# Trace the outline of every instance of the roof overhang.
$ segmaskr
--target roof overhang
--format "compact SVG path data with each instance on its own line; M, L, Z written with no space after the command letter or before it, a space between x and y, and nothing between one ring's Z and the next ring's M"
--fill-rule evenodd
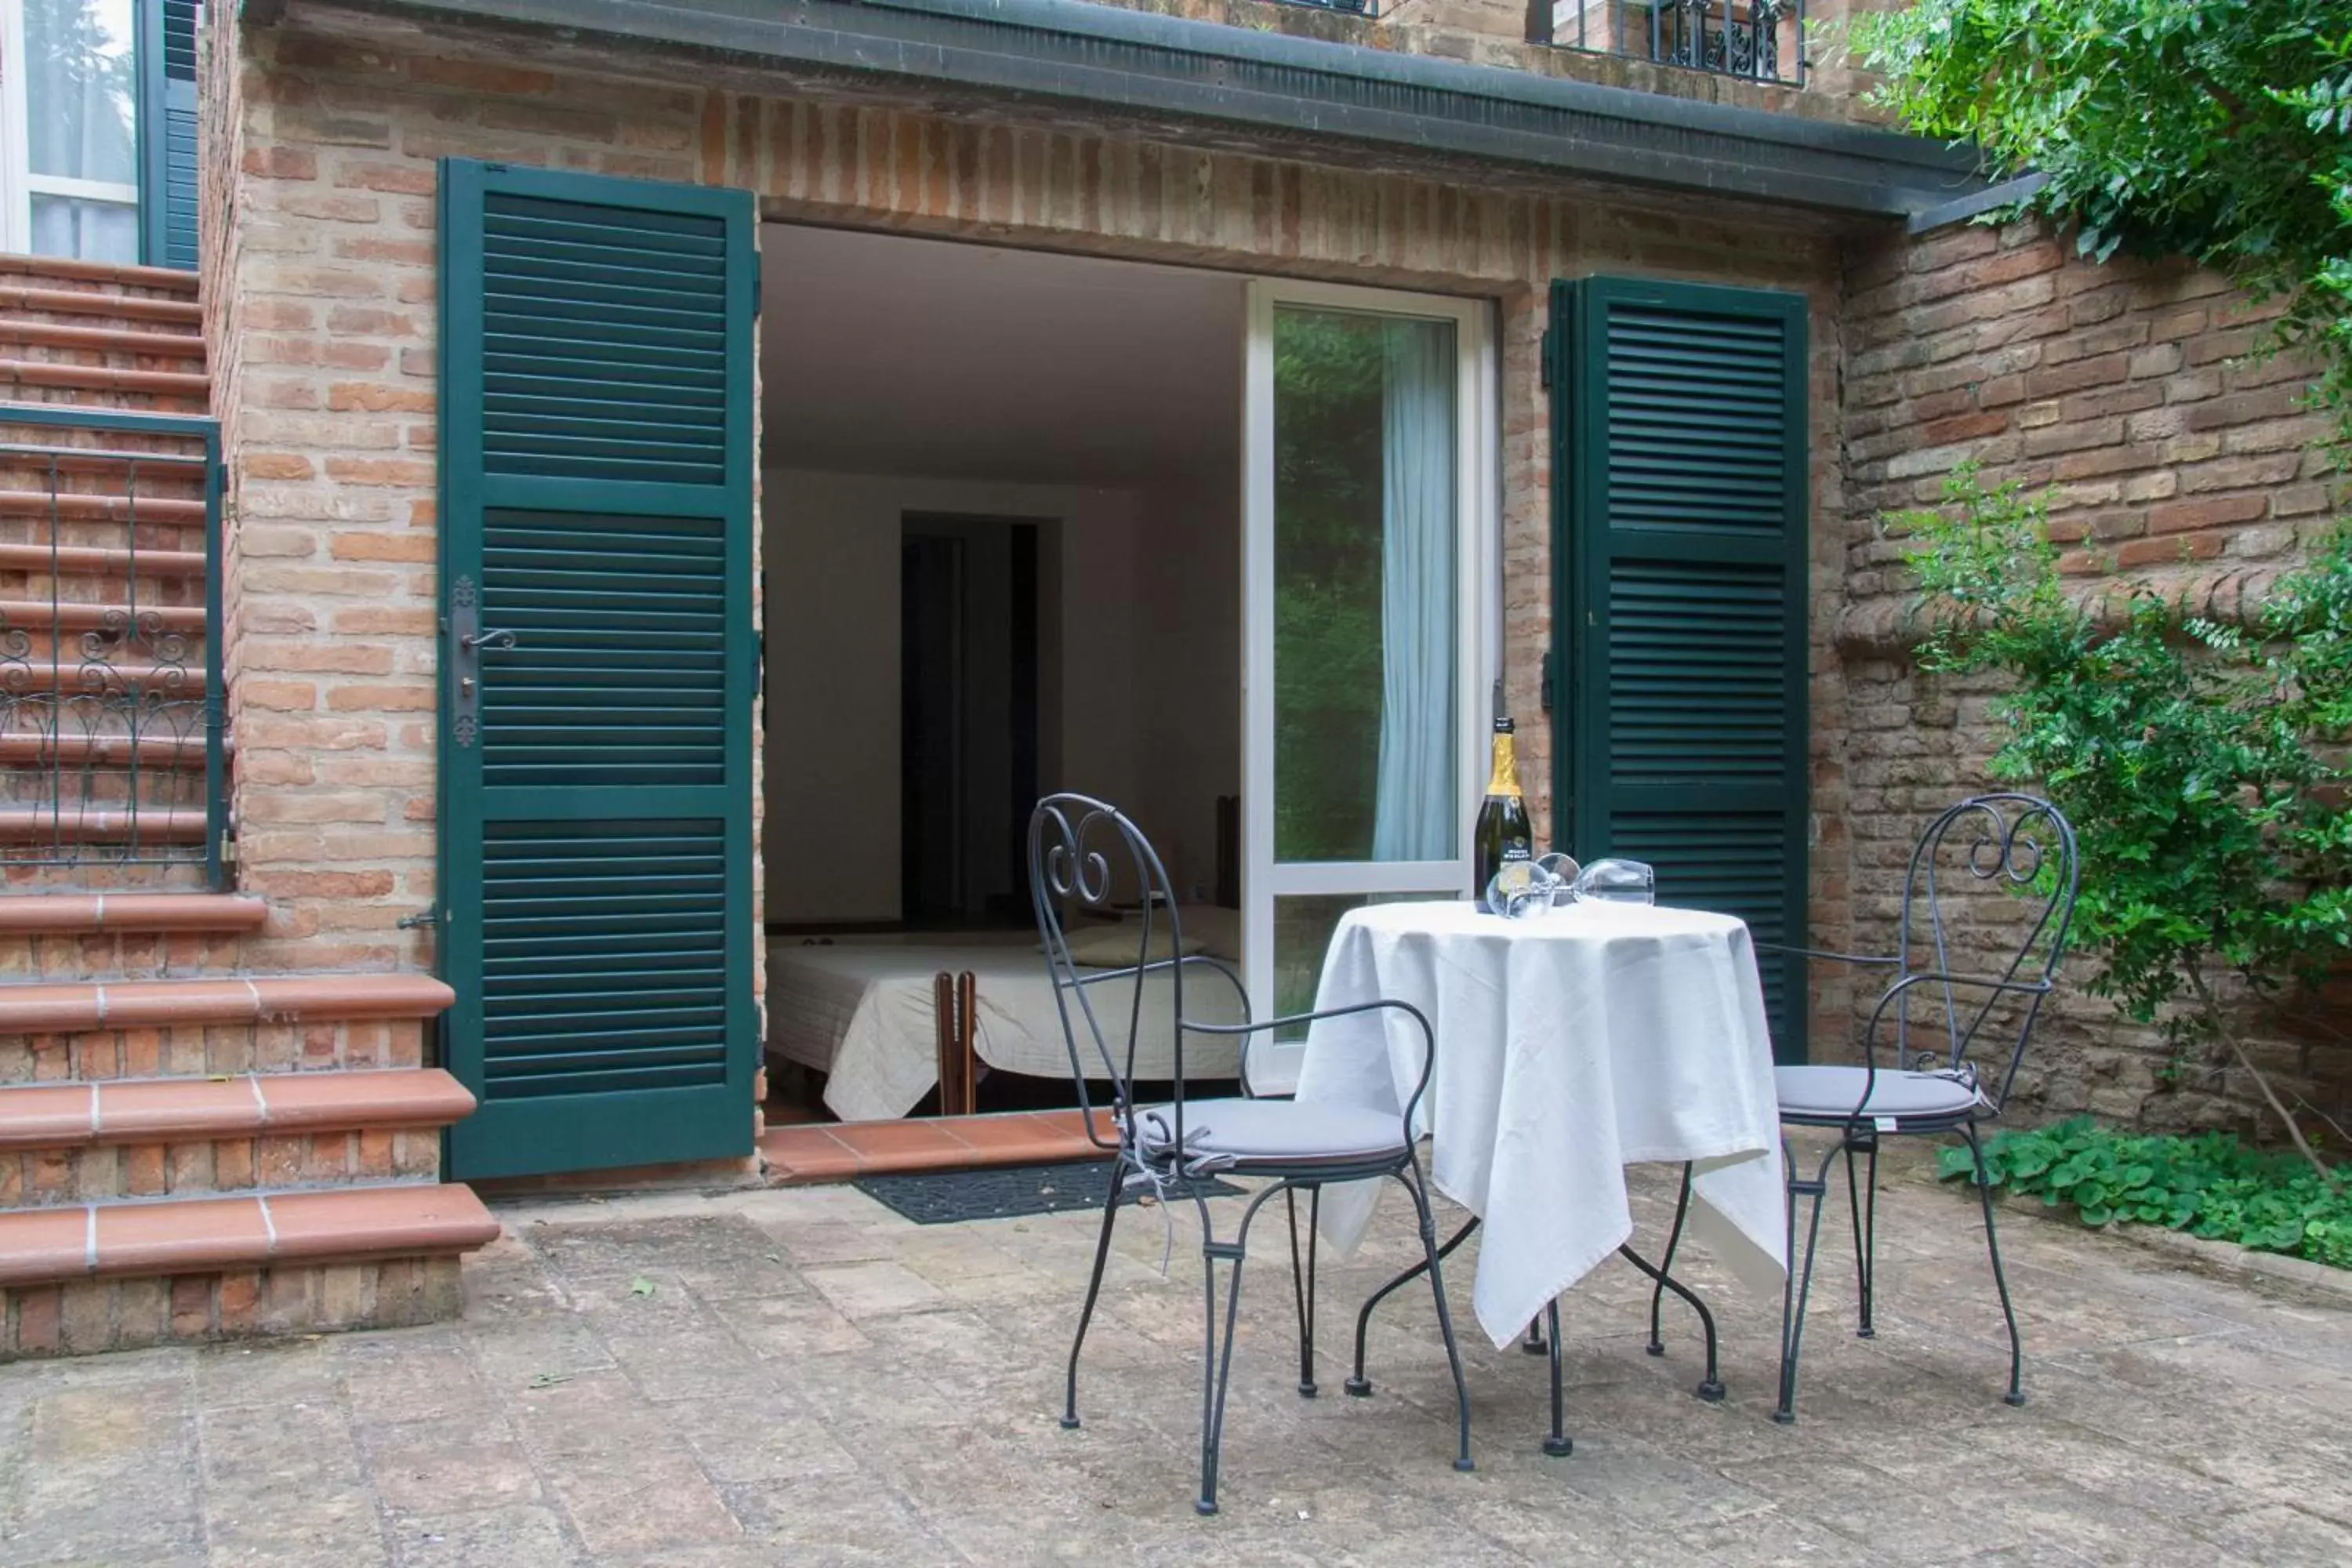
M896 78L1064 107L1093 104L1143 117L1207 121L1292 138L1357 143L1444 158L1481 160L1618 184L1799 206L1838 214L1904 219L1969 201L1988 184L1969 151L1874 128L1714 104L1515 70L1066 0L341 0L365 8L546 31L568 41L688 51L745 65L836 76ZM285 10L285 0L244 0L247 22L267 26Z

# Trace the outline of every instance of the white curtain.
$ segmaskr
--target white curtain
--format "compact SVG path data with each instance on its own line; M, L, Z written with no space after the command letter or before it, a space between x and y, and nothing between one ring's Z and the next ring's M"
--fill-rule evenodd
M123 184L136 184L131 0L25 0L28 168L31 173Z
M1384 325L1382 613L1383 691L1373 851L1378 861L1451 859L1459 840L1455 791L1457 769L1455 592L1455 355L1450 322L1396 321Z
M24 13L27 123L26 165L29 173L131 186L137 181L131 0L26 0ZM132 205L36 192L31 198L31 247L35 253L127 263L137 259L137 213Z

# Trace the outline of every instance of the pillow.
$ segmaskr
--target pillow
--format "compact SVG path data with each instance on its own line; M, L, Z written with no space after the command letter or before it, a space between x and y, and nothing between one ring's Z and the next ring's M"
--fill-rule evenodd
M1199 945L1192 951L1237 964L1243 959L1239 911L1213 905L1183 905L1179 911L1188 947L1197 936Z
M1142 931L1130 921L1087 931L1068 933L1067 945L1073 963L1082 966L1114 969L1135 966L1142 951ZM1171 952L1169 924L1163 920L1154 921L1150 962L1165 962L1176 956L1191 956L1203 952L1202 942L1188 930L1184 935L1181 949Z

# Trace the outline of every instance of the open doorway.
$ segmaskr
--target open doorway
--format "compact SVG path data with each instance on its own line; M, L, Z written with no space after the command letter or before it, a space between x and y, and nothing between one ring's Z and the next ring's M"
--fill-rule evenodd
M1034 1109L1072 1103L1068 1059L1030 916L1024 865L1027 811L1041 793L1071 788L1117 802L1150 833L1178 888L1189 944L1240 966L1237 797L1242 790L1242 395L1246 281L1226 274L773 225L762 236L766 733L764 827L771 1121L922 1116L940 1110L941 975L977 977L967 1002L950 1000L982 1063L975 1089L948 1110ZM1213 1091L1235 1068L1186 1045L1192 1092Z

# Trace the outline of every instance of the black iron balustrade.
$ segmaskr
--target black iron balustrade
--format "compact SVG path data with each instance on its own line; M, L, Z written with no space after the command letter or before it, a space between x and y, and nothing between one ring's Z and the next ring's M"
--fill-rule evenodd
M0 869L9 889L55 886L31 869L140 866L200 868L205 888L222 889L227 826L222 627L219 426L209 418L48 405L0 404Z
M1577 8L1571 23L1553 15L1547 17L1552 45L1767 82L1801 87L1804 77L1804 0L1572 0Z

